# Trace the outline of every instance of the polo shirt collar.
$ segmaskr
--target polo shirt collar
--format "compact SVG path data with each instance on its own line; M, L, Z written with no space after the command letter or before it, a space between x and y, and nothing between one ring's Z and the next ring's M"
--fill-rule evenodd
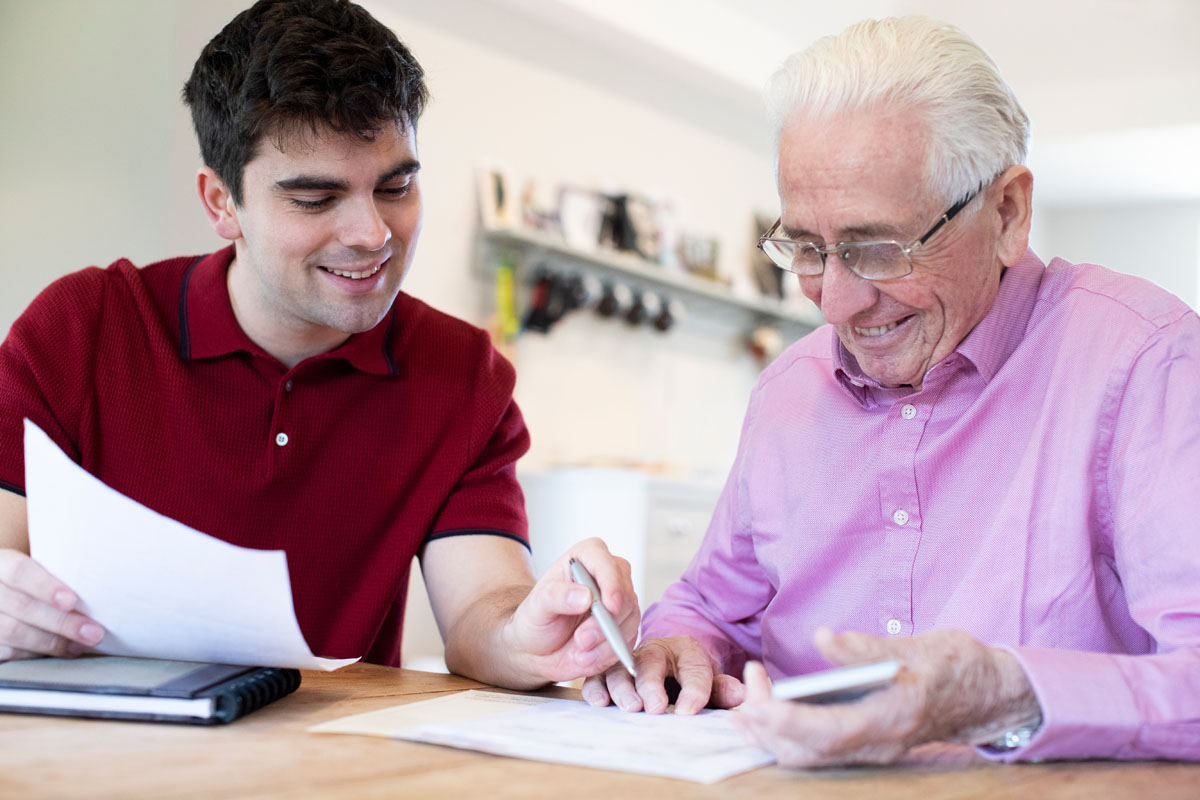
M1029 248L1021 260L1006 269L1001 279L996 298L987 314L959 345L954 352L974 365L984 382L990 382L1023 339L1046 267ZM873 408L886 398L895 399L913 393L910 387L887 388L863 372L856 359L845 347L836 333L832 338L833 352L832 364L835 376L843 389L864 408ZM942 364L952 359L952 355L943 360Z
M256 357L274 358L251 340L238 323L229 297L226 275L235 253L232 245L206 256L198 257L186 270L180 290L180 345L182 357L186 359L214 358L244 351ZM305 360L302 364L327 359L342 359L361 372L382 375L396 374L397 370L391 348L396 312L395 302L384 319L369 331L353 335L335 349Z

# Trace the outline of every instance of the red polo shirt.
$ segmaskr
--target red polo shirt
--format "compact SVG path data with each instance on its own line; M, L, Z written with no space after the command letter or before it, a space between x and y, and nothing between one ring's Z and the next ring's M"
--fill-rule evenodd
M528 448L529 437L513 397L514 368L493 350L486 333L402 293L377 327L288 369L249 340L235 319L225 284L232 247L204 257L170 259L138 270L127 260L65 276L46 289L17 321L0 348L0 488L24 493L22 418L31 418L72 458L111 487L165 515L239 546L286 550L298 622L315 654L398 665L409 568L420 545L435 537L489 533L528 542L522 495L515 477L515 462Z

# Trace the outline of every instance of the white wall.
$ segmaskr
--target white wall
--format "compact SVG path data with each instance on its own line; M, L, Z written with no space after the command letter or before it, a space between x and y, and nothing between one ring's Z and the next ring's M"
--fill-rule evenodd
M1039 231L1035 246L1042 257L1060 256L1072 262L1097 263L1115 270L1135 274L1153 281L1195 307L1200 309L1200 202L1041 208L1037 211Z
M419 129L427 223L407 290L452 313L486 324L487 285L472 267L476 168L485 161L501 163L517 181L531 176L548 189L562 181L646 191L676 199L686 227L721 237L723 271L738 274L752 242L750 212L775 207L770 158L756 113L723 86L685 78L679 70L614 56L591 36L573 39L568 31L493 3L454 0L433 4L408 0L378 0L367 5L411 46L428 71L433 101ZM192 182L199 155L178 92L200 47L245 4L244 0L211 0L203 4L154 0L56 0L0 4L0 98L5 109L0 152L0 232L7 256L0 265L0 333L49 281L69 271L125 255L139 263L219 247L196 201ZM719 474L731 458L742 410L758 366L741 354L736 330L662 336L580 316L565 323L548 338L525 336L518 345L519 395L535 437L530 463L645 461ZM1134 206L1036 207L1035 242L1041 254L1098 262L1144 275L1196 303L1198 202Z

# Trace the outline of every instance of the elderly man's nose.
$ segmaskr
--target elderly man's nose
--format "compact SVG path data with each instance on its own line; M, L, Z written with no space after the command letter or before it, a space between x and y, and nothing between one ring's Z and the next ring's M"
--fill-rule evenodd
M835 325L846 323L855 315L872 306L876 302L878 291L871 283L847 269L839 256L835 254L831 254L826 257L825 267L821 280L820 308L826 322Z

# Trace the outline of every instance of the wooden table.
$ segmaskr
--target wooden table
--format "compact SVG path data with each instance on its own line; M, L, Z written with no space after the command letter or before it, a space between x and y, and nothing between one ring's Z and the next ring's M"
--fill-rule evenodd
M305 729L319 722L481 685L459 677L357 664L332 674L305 672L301 688L294 694L228 726L202 727L81 720L0 714L0 798L86 797L93 798L384 798L544 798L551 800L590 798L801 798L972 798L1038 800L1049 798L1135 797L1141 800L1200 797L1200 765L1152 762L1124 763L1101 762L1010 766L991 764L964 748L927 748L899 766L808 772L773 767L746 773L709 786L669 779L511 759L419 744L357 736L309 734ZM547 695L578 698L578 691L554 688Z

